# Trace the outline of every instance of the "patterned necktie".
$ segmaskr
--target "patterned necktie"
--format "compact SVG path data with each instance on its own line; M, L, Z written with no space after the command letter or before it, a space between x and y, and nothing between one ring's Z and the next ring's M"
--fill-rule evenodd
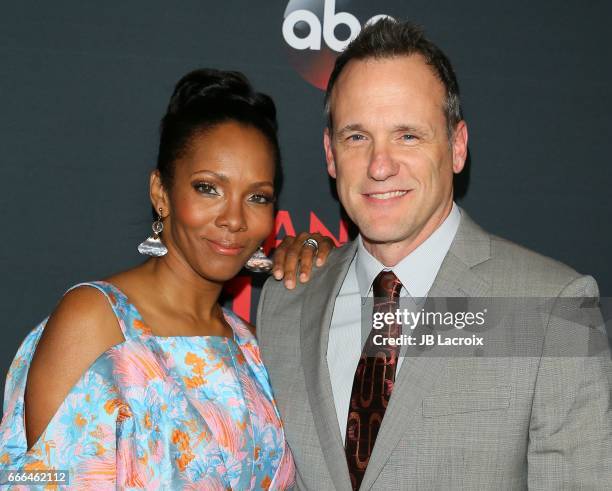
M380 329L372 329L365 343L354 377L349 408L345 446L345 450L352 486L355 491L359 488L366 470L394 385L397 362L400 346L378 345L374 343L374 335L397 338L401 335L401 324L393 323ZM392 271L382 271L375 279L373 285L374 303L373 312L395 312L399 305L399 295L402 284Z

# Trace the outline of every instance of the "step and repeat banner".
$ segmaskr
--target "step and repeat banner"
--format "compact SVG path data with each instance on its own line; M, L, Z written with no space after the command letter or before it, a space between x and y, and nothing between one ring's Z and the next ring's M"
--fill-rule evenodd
M151 232L147 176L155 164L159 122L176 81L185 73L201 66L243 71L257 89L271 95L277 103L285 178L270 247L287 235L306 230L327 234L339 245L351 239L351 226L345 219L326 171L322 146L324 86L336 56L365 24L386 15L423 24L429 37L447 52L458 74L470 139L470 161L456 188L460 206L489 231L553 257L597 278L602 295L612 296L612 236L610 143L612 136L612 43L609 36L612 3L603 1L569 2L366 0L214 1L208 0L105 2L62 1L34 2L24 0L0 5L0 186L0 265L2 276L0 303L3 340L0 347L1 380L23 336L52 310L65 289L76 282L103 278L142 261L135 248ZM227 304L253 323L262 277L243 274L227 287Z

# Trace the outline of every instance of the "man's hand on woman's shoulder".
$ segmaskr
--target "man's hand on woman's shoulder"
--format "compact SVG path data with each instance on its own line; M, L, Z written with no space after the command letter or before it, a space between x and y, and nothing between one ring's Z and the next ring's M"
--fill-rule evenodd
M308 282L314 265L321 267L326 263L328 255L335 246L334 242L329 238L317 233L312 234L304 232L296 236L286 236L276 249L273 257L274 265L272 271L274 278L278 280L283 280L286 288L292 289L296 286L298 271L299 269L299 280L302 284ZM312 242L314 240L318 245L317 249Z

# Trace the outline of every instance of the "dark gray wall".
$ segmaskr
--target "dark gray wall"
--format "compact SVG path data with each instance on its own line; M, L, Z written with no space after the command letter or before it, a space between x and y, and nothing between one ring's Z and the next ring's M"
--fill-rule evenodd
M321 146L321 92L304 81L289 62L290 51L280 32L287 1L232 1L32 2L21 0L0 5L0 184L1 235L0 248L2 341L0 359L2 379L22 337L52 310L62 292L74 282L101 278L141 260L135 247L150 230L147 175L154 163L158 123L176 79L193 68L207 66L245 71L258 89L270 93L278 104L286 177L280 208L289 211L297 229L307 229L311 210L336 234L340 209L330 192ZM572 265L575 269L595 276L604 295L612 295L610 210L612 111L609 22L612 17L612 2L536 1L338 1L336 11L349 11L363 21L380 12L426 25L429 36L447 51L458 72L470 134L471 163L467 191L461 203L484 228ZM300 2L314 7L315 0Z

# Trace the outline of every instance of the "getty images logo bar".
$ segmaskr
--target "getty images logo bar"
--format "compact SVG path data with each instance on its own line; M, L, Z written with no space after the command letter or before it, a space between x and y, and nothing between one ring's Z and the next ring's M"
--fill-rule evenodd
M362 25L356 16L346 11L336 12L336 0L290 0L285 10L282 31L283 37L287 44L289 57L291 64L305 80L321 89L325 89L337 53L342 51L361 31ZM369 18L363 25L368 24L389 16L385 14L378 14ZM348 35L343 39L337 38L337 31L339 27L344 31L348 30ZM349 2L343 2L345 8Z

